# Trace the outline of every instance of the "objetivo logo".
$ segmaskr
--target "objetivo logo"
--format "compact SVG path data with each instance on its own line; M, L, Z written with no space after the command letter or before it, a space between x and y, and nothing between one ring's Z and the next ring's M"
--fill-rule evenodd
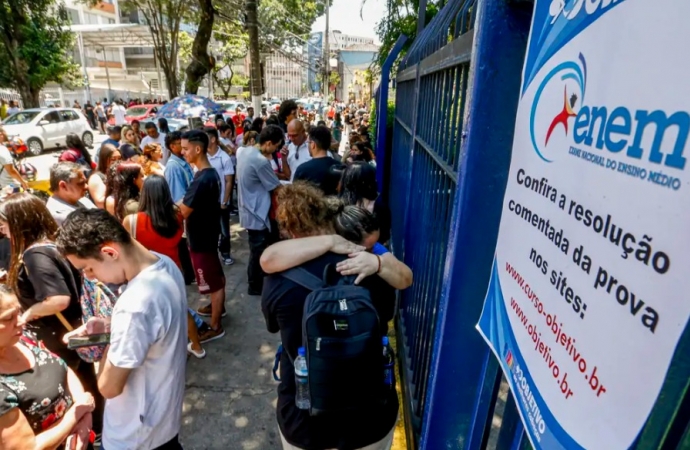
M644 160L660 166L684 171L686 161L684 154L690 132L690 114L685 111L668 112L661 109L646 108L634 110L625 106L607 105L595 106L585 103L587 86L593 80L588 80L587 62L581 52L577 61L565 61L552 68L541 81L536 90L530 112L530 136L532 145L539 158L545 162L551 163L575 146L603 156L616 156L625 158L628 165ZM607 88L615 91L616 85L607 79Z

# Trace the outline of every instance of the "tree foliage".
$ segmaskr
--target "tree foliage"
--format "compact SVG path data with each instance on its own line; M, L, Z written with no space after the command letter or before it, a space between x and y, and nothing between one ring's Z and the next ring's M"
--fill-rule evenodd
M378 72L401 34L405 34L408 39L400 54L399 58L403 58L416 36L419 5L419 0L387 0L387 13L378 24L376 31L381 43L381 47L378 53L376 71ZM436 14L445 4L447 0L429 0L426 11L426 23L429 23ZM361 3L363 5L366 0Z
M238 86L238 81L242 81L234 74L233 67L233 63L245 57L248 52L248 37L241 23L237 20L235 21L220 21L216 22L214 38L216 44L213 53L215 57L216 63L212 70L215 85L220 88L226 98L230 96L230 91L233 86Z
M12 88L18 91L25 107L40 107L40 91L48 82L67 83L76 83L79 77L79 72L68 53L73 49L74 41L72 33L61 28L70 24L69 16L64 4L51 0L0 0L0 87Z
M145 23L149 28L154 42L154 54L158 61L166 79L168 94L171 99L178 96L178 63L177 56L180 49L179 45L180 27L183 21L190 16L189 0L130 0L121 4L121 8L128 12L140 11Z

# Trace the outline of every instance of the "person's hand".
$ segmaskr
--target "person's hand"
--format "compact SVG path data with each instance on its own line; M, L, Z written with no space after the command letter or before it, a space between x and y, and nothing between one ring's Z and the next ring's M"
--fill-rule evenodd
M227 209L228 207L228 205L224 203L221 203L221 209Z
M63 337L63 343L67 344L70 338L87 336L94 334L102 334L110 332L110 318L91 317L86 323L70 332L66 333Z
M87 413L78 421L73 430L66 443L66 450L83 450L88 448L92 426L92 413Z
M356 286L367 277L376 273L377 273L379 266L379 260L377 256L371 253L364 251L350 254L347 260L339 262L336 266L336 270L342 275L357 275L355 282Z
M90 414L95 408L95 399L90 393L86 392L84 394L74 397L74 403L72 407L69 412L74 415L75 419L79 422L86 414Z
M287 145L284 145L282 149L281 148L281 153L282 155L287 157L289 154L289 150Z
M348 255L364 251L365 247L353 243L338 235L331 235L331 244L329 250L334 253L340 254L344 254Z

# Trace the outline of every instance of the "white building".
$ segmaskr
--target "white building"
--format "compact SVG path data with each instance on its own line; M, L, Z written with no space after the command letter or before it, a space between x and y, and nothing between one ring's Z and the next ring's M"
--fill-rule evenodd
M331 51L338 50L343 50L348 47L355 45L365 45L363 44L374 45L375 43L373 38L357 36L347 35L338 30L334 30L329 33L329 48Z
M306 81L303 66L294 60L301 55L295 55L295 58L290 58L279 52L274 52L265 57L264 67L266 98L277 97L281 99L298 98L302 96Z

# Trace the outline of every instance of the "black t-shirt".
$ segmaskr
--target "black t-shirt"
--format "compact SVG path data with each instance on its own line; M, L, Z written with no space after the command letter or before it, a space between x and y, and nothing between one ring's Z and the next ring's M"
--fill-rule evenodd
M391 234L392 217L391 212L388 206L379 198L376 201L374 205L374 210L373 212L377 218L379 222L379 229L380 233L379 240L380 243L385 244L390 240Z
M295 405L295 392L294 367L287 354L297 355L298 349L302 344L302 318L305 299L310 291L276 274L265 277L262 298L262 309L269 333L280 333L284 349L280 363L280 376L282 381L278 387L277 419L280 429L289 443L307 450L337 449L346 450L361 448L381 440L390 432L396 422L398 411L398 401L395 391L391 390L389 400L382 406L373 405L365 410L343 415L333 414L311 417L308 411L298 409ZM375 276L366 279L361 285L369 290L380 319L382 337L387 331L387 324L394 316L395 291L379 277ZM345 256L329 253L300 266L321 277L326 266L344 260Z
M91 105L86 105L84 108L85 115L90 118L96 117L95 116L94 111L94 107Z
M337 188L339 180L338 174L334 170L334 166L341 165L338 161L331 157L327 156L328 157L314 158L300 165L297 169L294 176L294 180L302 180L311 182L316 185L328 196L337 194Z
M216 252L220 233L220 218L221 214L220 201L220 179L216 170L211 167L197 172L183 199L183 204L194 210L186 220L187 239L191 250L195 252Z
M19 302L25 309L52 296L70 296L70 306L61 312L65 319L75 328L81 325L80 289L81 283L81 275L65 258L60 255L53 244L36 246L25 251L23 258L23 264L19 271L18 280ZM55 314L40 318L29 323L29 328L36 333L39 339L44 342L47 348L62 357L68 353L72 353L62 341L62 337L68 331Z

